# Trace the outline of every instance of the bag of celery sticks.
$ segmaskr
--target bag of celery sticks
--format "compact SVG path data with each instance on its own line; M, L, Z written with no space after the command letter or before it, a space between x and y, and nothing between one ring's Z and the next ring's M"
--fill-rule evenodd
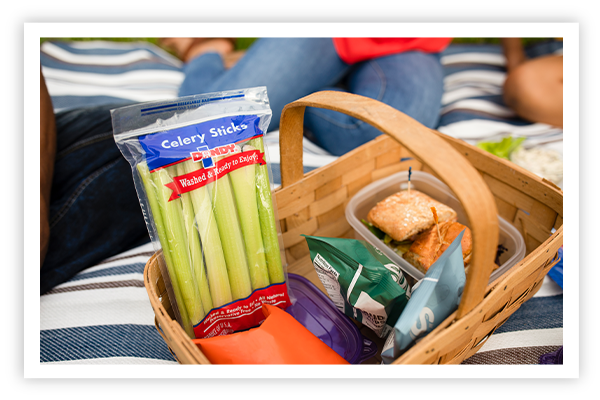
M223 335L257 326L263 321L262 304L270 304L284 309L291 304L288 291L285 258L280 250L279 225L271 192L270 173L262 139L272 116L265 87L188 96L170 101L144 103L111 110L115 142L132 167L134 182L152 242L156 251L162 249L161 270L178 321L191 338L204 338Z

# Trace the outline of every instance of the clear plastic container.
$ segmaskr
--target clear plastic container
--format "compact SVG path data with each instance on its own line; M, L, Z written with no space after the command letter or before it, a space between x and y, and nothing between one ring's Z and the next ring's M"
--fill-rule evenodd
M377 345L362 335L356 325L336 307L332 300L307 279L299 275L288 273L289 285L297 301L285 310L306 328L351 364L359 364L377 354Z
M349 202L345 211L346 218L355 231L357 239L365 240L382 251L409 275L418 280L424 277L423 273L396 253L379 239L362 223L361 219L367 219L367 214L378 202L399 191L407 189L408 185L408 171L403 171L377 181L361 189ZM457 212L458 220L461 224L468 226L466 215L461 204L449 187L432 175L421 171L413 171L411 175L411 190L415 189L452 208ZM490 276L490 283L497 279L524 258L526 250L524 241L519 231L508 222L499 216L499 244L508 249L500 257L500 266Z

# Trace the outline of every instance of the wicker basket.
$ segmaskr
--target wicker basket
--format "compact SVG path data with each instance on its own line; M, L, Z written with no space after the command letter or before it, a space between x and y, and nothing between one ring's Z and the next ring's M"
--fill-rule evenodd
M466 143L429 129L402 113L377 101L359 96L337 92L318 92L289 104L283 110L280 127L280 143L282 186L274 192L283 235L281 239L288 263L288 272L302 275L324 290L313 267L306 242L300 234L335 237L354 237L354 231L345 219L344 210L349 200L357 191L374 181L411 167L432 174L446 183L462 203L472 231L474 248L465 288L459 308L427 336L396 360L394 364L458 364L478 351L485 342L520 306L537 292L545 275L558 260L558 252L563 240L563 193L554 184L510 163ZM373 125L386 134L348 153L322 168L303 174L302 155L303 118L306 106L335 110L355 117ZM156 254L147 263L144 274L145 284L154 311L157 328L180 364L205 364L210 363L174 319L158 264L163 259ZM527 256L491 285L487 284L495 256L498 236L498 215L512 223L524 236Z

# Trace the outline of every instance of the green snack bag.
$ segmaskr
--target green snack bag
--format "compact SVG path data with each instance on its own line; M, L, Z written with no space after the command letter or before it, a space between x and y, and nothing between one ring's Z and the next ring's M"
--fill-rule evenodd
M410 296L408 282L399 268L378 249L366 242L361 240L321 237L303 235L307 241L314 267L330 298L335 304L337 308L348 316L357 320L370 328L380 337L385 337L392 329L407 303Z

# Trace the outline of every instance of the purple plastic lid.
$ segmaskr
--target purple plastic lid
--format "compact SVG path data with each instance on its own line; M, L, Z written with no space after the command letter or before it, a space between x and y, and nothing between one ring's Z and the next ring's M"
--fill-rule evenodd
M285 310L311 332L351 364L359 364L375 355L378 351L375 343L363 337L357 327L349 318L336 308L335 304L320 290L311 282L302 276L288 273L288 282L296 302Z

